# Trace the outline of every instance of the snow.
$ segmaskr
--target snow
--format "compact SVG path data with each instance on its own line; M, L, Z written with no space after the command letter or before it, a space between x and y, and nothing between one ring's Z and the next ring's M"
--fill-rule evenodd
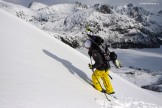
M90 0L77 0L79 2L83 3L84 4L94 5L95 4L109 4L113 6L123 6L129 4L127 3L132 3L137 6L143 7L148 10L156 12L154 11L157 11L162 10L162 1L160 0L93 0L93 2ZM60 3L71 3L75 2L77 1L76 0L53 0L55 1L47 0L34 0L36 2L40 2L48 5L52 5ZM5 1L14 3L23 5L27 7L33 0L4 0Z
M118 58L121 62L124 67L123 67L119 70L112 67L112 71L125 79L136 85L140 87L148 85L151 87L160 88L156 91L160 90L161 92L161 88L162 82L161 84L162 76L161 60L162 56L161 57L162 50L162 46L161 48L157 48L137 49L114 49L110 48L110 51L114 51L117 53L118 57ZM88 56L87 53L87 51L83 49L78 49L78 51L79 51L85 55ZM162 96L162 94L161 93L157 93L156 95L161 98ZM152 89L151 89L149 90L154 90Z
M159 48L152 48L136 49L114 49L110 48L111 51L115 51L118 55L118 58L123 62L121 63L125 65L124 66L128 67L130 66L134 66L135 68L148 69L151 71L162 71L162 65L161 67L162 59L162 46ZM85 53L87 53L87 50L82 49L78 49L80 52L87 56L89 56Z
M44 12L50 14L54 14L55 13L59 14L62 13L60 14L64 13L66 14L69 13L69 14L72 13L73 9L74 11L74 5L73 4L69 4L65 3L63 4L59 4L51 6L44 8L40 9L39 12Z
M114 50L118 53L121 60L122 61L123 61L126 66L131 66L131 64L135 67L140 67L140 68L152 70L157 71L162 71L162 65L161 67L162 59L162 46L161 48L157 48L153 49L149 48L150 49L128 49L130 50L122 49L122 50L120 49ZM129 58L129 62L128 59L126 62L126 58ZM122 56L125 55L127 56ZM140 62L142 63L139 63Z
M88 68L87 64L90 62L89 58L72 48L56 39L52 37L46 33L10 14L0 9L0 15L1 13L0 21L1 25L0 26L0 51L1 49L0 58L0 108L66 108L98 108L102 107L121 108L130 108L135 107L146 108L160 108L161 102L161 98L154 94L153 92L142 89L129 82L112 72L111 73L113 78L112 82L116 92L116 96L120 99L109 102L106 100L105 95L97 91L92 87L90 86L91 80L91 76L92 72Z
M159 20L161 19L161 16L156 16L155 14L150 16L150 21L147 14L149 13L142 8L138 7L139 12L136 13L133 6L130 10L127 6L126 10L122 7L121 10L110 9L110 14L105 14L99 9L104 6L103 5L99 5L91 6L83 5L79 3L75 3L71 4L65 3L49 6L34 2L35 3L31 4L29 8L24 7L22 6L9 3L2 1L0 1L0 7L5 10L24 20L49 33L50 35L55 37L61 40L63 39L67 41L68 43L72 44L77 43L77 45L72 45L76 47L80 47L82 46L81 42L84 41L85 37L83 34L86 32L85 27L90 24L90 28L96 32L96 35L99 35L109 42L115 47L135 47L134 44L138 44L140 43L145 45L142 46L148 47L159 47L159 43L155 37L154 39L155 34L160 34L162 29L162 25ZM137 16L137 19L141 17L143 21L139 22L135 20ZM136 17L132 17L128 15L132 13L132 12ZM127 45L123 44L123 43L130 43ZM143 45L138 45L138 47L143 47L141 46ZM117 45L117 43L121 43L118 46ZM149 20L145 21L145 18ZM124 12L124 14L120 14ZM134 45L129 44L131 43ZM154 34L154 36L151 35ZM137 14L138 16L135 15Z
M35 2L31 3L29 8L35 10L37 10L47 7L47 5L40 3Z

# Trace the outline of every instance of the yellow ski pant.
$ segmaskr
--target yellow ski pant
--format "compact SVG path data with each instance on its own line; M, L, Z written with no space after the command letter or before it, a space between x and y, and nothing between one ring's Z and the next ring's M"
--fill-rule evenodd
M92 75L92 82L94 86L98 91L102 91L101 82L100 84L100 79L102 79L103 83L107 93L110 94L114 92L110 79L108 76L109 72L109 71L108 69L105 73L105 70L101 71L96 69Z

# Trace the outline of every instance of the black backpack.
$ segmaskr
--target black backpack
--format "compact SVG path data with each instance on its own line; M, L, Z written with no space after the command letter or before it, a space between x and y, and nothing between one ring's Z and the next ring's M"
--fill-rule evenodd
M100 36L88 35L88 36L92 42L92 47L96 48L97 49L98 49L101 54L103 58L103 61L106 62L104 63L109 65L109 61L113 61L114 62L117 58L117 56L115 52L110 52L108 48L109 46L108 45L104 46L102 45L104 41L105 40L101 37Z

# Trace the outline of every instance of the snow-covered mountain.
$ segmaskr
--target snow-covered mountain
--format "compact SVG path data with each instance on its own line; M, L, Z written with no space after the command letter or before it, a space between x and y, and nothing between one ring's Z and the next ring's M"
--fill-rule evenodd
M82 41L86 38L84 34L85 34L85 28L88 26L95 31L94 35L99 35L103 37L112 47L123 47L121 48L137 47L141 48L146 47L160 47L160 40L156 37L161 37L162 25L161 20L160 20L162 16L158 14L153 14L147 11L140 7L134 7L131 3L123 7L114 8L108 5L103 5L97 4L93 6L85 5L81 5L83 4L77 2L73 4L68 4L66 3L49 6L39 3L34 2L30 4L29 8L0 1L0 7L5 10L13 14L47 32L51 35L59 39L73 47L77 47L82 45Z
M160 105L162 105L161 100L160 94L155 93L140 88L132 84L121 78L117 75L111 72L113 78L112 82L114 86L118 100L113 100L110 102L106 100L105 95L97 91L90 85L91 81L91 75L92 73L86 64L90 62L88 58L69 46L52 37L46 33L26 22L12 15L1 9L0 10L0 34L0 51L1 49L0 57L1 61L0 62L0 107L3 108L62 108L102 108L100 107L109 108L107 107L116 108L162 108Z
M39 10L39 9L47 7L47 5L41 3L33 2L29 4L29 8L35 10Z
M3 0L5 1L13 3L22 5L28 7L29 4L33 1L43 3L47 5L51 5L63 3L73 3L77 1L82 3L85 4L91 5L100 4L98 3L103 4L109 4L113 6L114 7L123 6L129 4L127 3L132 3L136 6L144 7L145 9L150 11L153 12L159 12L157 11L162 10L162 1L160 0L93 0L93 2L90 0Z

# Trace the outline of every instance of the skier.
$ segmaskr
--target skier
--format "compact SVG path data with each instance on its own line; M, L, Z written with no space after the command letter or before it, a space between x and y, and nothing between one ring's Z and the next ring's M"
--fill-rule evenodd
M115 93L113 88L109 77L108 76L110 68L110 67L109 63L106 63L106 65L103 59L103 57L100 51L101 50L100 47L95 44L94 43L92 40L88 39L84 44L85 45L83 46L89 50L88 52L89 56L93 58L95 62L94 64L89 64L89 68L93 70L94 68L95 70L92 75L92 82L95 89L97 89L97 90L105 93L106 92L108 94L113 94ZM101 85L99 81L101 80L99 79L102 79L104 86L106 90L106 91L102 89Z

